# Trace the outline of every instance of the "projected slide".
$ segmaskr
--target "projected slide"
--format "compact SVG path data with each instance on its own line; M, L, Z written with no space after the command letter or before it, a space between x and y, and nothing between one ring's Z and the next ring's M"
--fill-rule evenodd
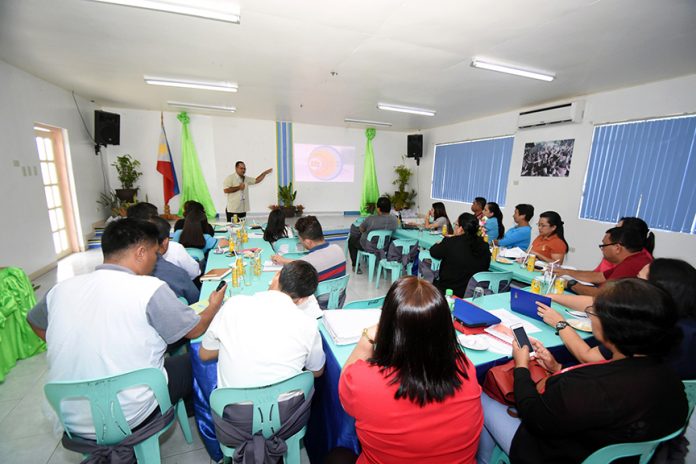
M355 147L347 146L303 144L294 144L294 177L296 182L353 182L354 177Z

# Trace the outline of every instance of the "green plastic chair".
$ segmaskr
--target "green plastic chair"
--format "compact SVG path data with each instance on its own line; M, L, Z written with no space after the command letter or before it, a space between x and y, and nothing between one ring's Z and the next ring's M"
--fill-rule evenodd
M500 292L502 282L507 282L508 288L512 280L512 271L503 271L497 272L491 271L489 272L479 272L473 275L469 281L473 280L478 283L487 282L489 283L488 289L496 294Z
M362 250L358 250L356 261L356 273L360 268L363 257L366 257L368 262L368 282L372 282L376 263L376 255L372 253ZM367 234L367 240L371 242L374 237L377 237L376 247L379 249L385 249L387 240L391 238L393 232L389 230L373 230Z
M252 435L260 430L265 438L272 436L275 430L279 430L281 426L279 415L278 398L281 394L298 390L303 392L306 399L314 385L314 378L311 372L306 371L288 379L269 386L253 388L217 388L210 394L210 408L222 417L226 405L248 402L253 403ZM285 440L287 445L287 451L284 457L284 462L288 464L300 464L300 441L305 435L306 427L303 427L299 432ZM234 455L235 449L224 445L221 442L220 446L226 462Z
M346 275L335 279L327 280L319 283L315 292L315 296L318 298L323 295L329 294L329 299L327 309L339 309L340 297L347 287L350 276Z
M155 368L147 368L104 378L73 382L52 382L44 386L45 395L58 416L68 436L72 436L65 424L60 404L64 399L75 398L85 398L89 400L96 434L96 443L102 445L116 445L131 433L117 397L118 392L131 387L146 386L152 390L161 410L166 413L172 406L168 391L166 379L163 372ZM133 447L138 463L160 463L159 436L172 426L174 419L164 429ZM183 399L176 403L176 415L187 443L192 443L192 436Z
M440 267L441 261L441 260L433 258L430 254L429 250L422 249L419 253L419 261L421 261L426 260L426 259L431 261L431 269L434 271L438 271Z
M383 305L386 296L382 296L377 298L353 301L345 304L343 307L344 310L349 309L364 309L381 308Z
M404 269L401 261L389 261L385 258L380 260L378 265L376 277L376 288L380 288L379 287L383 272L391 271L391 282L393 283L401 276ZM402 256L408 253L412 246L417 246L417 240L413 239L397 239L391 242L395 247L400 248Z
M189 247L185 248L189 255L195 260L199 262L203 261L205 258L204 252L201 249L197 248L196 248Z

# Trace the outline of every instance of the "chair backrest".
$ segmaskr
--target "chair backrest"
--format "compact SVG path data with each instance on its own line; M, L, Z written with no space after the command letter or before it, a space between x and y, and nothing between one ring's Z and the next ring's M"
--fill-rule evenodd
M363 309L382 308L385 298L385 296L376 298L361 300L357 300L352 302L346 303L343 307L343 309Z
M329 294L329 299L327 309L337 309L338 307L341 293L346 289L350 275L346 275L338 278L319 282L315 295L318 299L319 296Z
M696 380L684 380L683 382L689 406L689 414L687 417L686 423L689 424L691 414L693 413L696 406Z
M368 241L372 241L374 237L379 237L375 245L377 249L381 250L386 248L387 240L392 237L393 231L389 230L373 230L368 233L367 238Z
M488 289L494 293L498 293L505 288L509 288L512 278L512 271L501 271L499 272L480 272L473 275L471 279L475 281L478 284L484 282L488 282ZM505 282L505 286L501 287L501 283Z
M141 386L147 386L152 390L162 412L168 411L172 407L168 391L166 378L161 370L154 368L147 368L104 378L73 382L54 382L44 385L44 391L47 398L52 407L56 412L66 432L70 436L70 430L66 427L61 407L61 402L66 399L75 398L85 398L89 400L98 444L111 445L119 443L127 436L131 434L131 430L127 423L116 394L125 389Z
M287 247L287 251L284 253L290 253L303 252L304 248L300 244L299 239L295 237L291 238L281 238L274 242L273 247L275 251L281 253L283 248Z
M199 262L204 261L205 257L204 251L198 248L186 247L188 248L185 248L189 255L194 259Z
M610 463L618 459L625 457L640 456L639 463L646 464L650 461L658 445L663 442L670 440L680 435L683 431L685 427L681 427L680 429L660 439L650 441L633 443L626 443L611 445L607 446L596 451L585 459L582 464L605 464Z
M436 259L431 257L429 250L422 249L419 253L419 261L427 260L431 260L431 268L434 272L435 271L439 270L441 260Z
M313 373L304 371L288 379L269 386L250 388L217 388L210 395L210 407L222 418L224 409L227 405L245 402L253 402L253 412L252 435L261 430L264 437L268 438L281 428L279 413L278 398L281 394L296 391L302 391L306 399L314 385Z

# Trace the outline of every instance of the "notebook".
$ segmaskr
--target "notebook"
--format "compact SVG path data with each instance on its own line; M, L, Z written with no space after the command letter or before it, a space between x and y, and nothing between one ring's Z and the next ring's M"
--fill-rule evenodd
M510 307L512 311L519 313L531 318L542 321L544 319L539 316L536 303L537 301L545 304L551 306L552 301L549 297L529 292L513 287L510 292L511 296Z
M453 317L459 322L466 327L486 327L491 325L500 323L502 321L497 317L485 310L468 301L457 298L455 298Z
M212 269L204 274L204 275L200 277L200 281L221 280L231 272L231 268L218 268L216 269Z
M378 323L381 313L381 309L369 309L359 310L328 310L324 311L323 320L324 325L336 345L344 345L357 343L362 335L363 329L370 327Z

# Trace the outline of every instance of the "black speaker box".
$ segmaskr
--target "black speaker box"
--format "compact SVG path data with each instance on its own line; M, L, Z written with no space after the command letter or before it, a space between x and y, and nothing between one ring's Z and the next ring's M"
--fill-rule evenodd
M407 156L411 158L421 158L423 154L423 134L413 134L407 136Z
M120 115L99 110L95 110L94 124L95 140L96 145L120 145Z

